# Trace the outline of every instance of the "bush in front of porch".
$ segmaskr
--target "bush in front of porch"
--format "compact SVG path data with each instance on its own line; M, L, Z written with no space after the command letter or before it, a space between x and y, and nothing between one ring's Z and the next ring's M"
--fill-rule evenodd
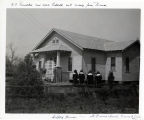
M41 74L36 70L36 66L33 63L32 57L29 54L25 56L24 60L20 62L17 66L15 76L14 74L13 80L15 81L15 85L13 86L11 85L6 87L9 87L11 94L15 95L14 96L18 95L25 96L42 96L43 94L43 83L41 79Z

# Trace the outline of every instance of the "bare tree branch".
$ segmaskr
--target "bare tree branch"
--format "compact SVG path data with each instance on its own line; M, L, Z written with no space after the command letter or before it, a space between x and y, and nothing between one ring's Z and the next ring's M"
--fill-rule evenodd
M18 58L17 59L16 52L16 48L15 48L13 43L10 43L8 46L8 52L9 50L7 57L8 55L9 61L10 61L12 65L14 65Z

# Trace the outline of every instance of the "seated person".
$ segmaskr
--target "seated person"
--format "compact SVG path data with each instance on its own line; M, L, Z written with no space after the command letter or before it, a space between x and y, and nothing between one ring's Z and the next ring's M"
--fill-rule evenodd
M95 76L95 87L101 87L101 84L102 76L99 71L98 71Z
M82 69L79 73L79 76L80 84L83 84L85 79L85 76Z
M74 70L73 77L73 82L75 86L78 82L78 75L77 70Z
M89 71L87 75L87 80L88 84L93 84L93 76L92 71Z

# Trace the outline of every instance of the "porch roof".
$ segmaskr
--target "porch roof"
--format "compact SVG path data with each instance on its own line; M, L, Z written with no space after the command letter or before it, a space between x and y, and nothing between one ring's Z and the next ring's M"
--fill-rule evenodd
M55 44L57 45L48 45L46 46L32 51L32 53L42 52L53 51L66 51L70 52L72 50L68 49L69 48L63 45Z

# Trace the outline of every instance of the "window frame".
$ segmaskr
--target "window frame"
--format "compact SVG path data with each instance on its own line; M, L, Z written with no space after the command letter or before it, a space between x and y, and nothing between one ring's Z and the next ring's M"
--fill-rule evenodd
M73 60L71 56L69 57L68 58L68 71L71 72L73 67Z
M96 72L96 57L91 57L91 68L92 72Z
M55 44L55 40L56 39L52 40L52 43Z
M56 38L55 43L59 43L59 40L57 39Z
M56 37L54 37L52 41L53 44L58 44L59 43L59 39Z
M116 57L111 57L111 71L116 71Z

